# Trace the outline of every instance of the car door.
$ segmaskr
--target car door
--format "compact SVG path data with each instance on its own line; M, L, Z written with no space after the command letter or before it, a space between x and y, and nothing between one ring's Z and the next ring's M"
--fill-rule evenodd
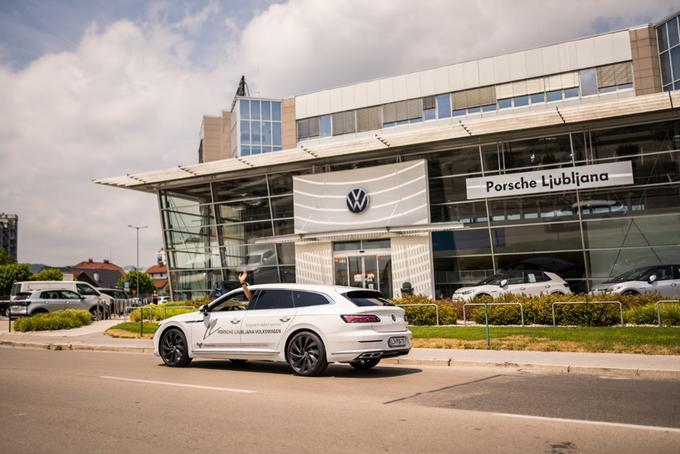
M267 289L256 290L254 297L254 306L246 311L245 319L243 323L241 340L244 352L254 355L270 355L278 353L281 340L288 327L292 322L296 314L291 291L283 289Z
M66 290L60 290L59 292L61 301L63 301L63 309L79 309L88 310L90 306L87 304L85 302L78 293L72 291Z
M675 287L673 286L676 282L673 278L673 270L671 266L661 266L651 269L645 276L646 279L644 287L647 292L657 292L661 294L665 297L670 297L675 295ZM648 278L653 275L657 277L651 284Z
M191 324L191 339L193 352L197 354L215 357L228 357L242 352L241 341L241 328L246 308L249 302L241 289L224 295L210 305L210 310L203 314L203 319Z
M60 290L49 290L41 292L41 298L45 303L45 307L49 312L53 312L58 310L62 310L67 308L66 301L62 297Z
M511 271L504 274L503 278L507 280L507 284L505 288L505 292L516 294L521 294L526 292L526 288L524 282L524 273L521 271ZM503 290L503 288L500 289Z
M527 295L533 296L537 296L543 293L548 293L550 285L546 280L544 273L540 272L529 271L525 271L523 279L524 281L524 289L522 292Z

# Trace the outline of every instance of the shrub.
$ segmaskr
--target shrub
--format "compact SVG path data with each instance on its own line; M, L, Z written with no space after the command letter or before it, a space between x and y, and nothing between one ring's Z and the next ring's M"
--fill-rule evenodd
M160 321L173 316L181 314L195 311L195 307L189 308L182 308L176 306L188 306L188 304L179 304L185 302L173 302L169 303L156 305L148 305L141 308L134 309L130 314L130 320L134 322L139 322L142 309L144 316L144 320Z
M544 295L531 297L524 295L505 294L494 299L493 303L513 302L522 303L524 312L525 324L531 324L552 325L552 303L557 302L584 301L620 301L630 316L629 320L635 323L650 323L646 321L638 322L634 320L649 320L649 315L643 316L644 311L640 308L654 303L662 298L659 294L654 293L643 295L631 296L609 295ZM555 312L556 325L601 326L610 326L620 323L620 314L618 305L612 304L579 304L577 305L555 305ZM489 323L495 325L521 324L521 315L519 306L491 306L489 310ZM473 320L478 323L484 323L484 307L467 307L468 320Z
M650 324L657 325L658 321L655 303L650 303L643 306L635 307L629 309L624 312L624 319L627 323L642 324ZM680 304L676 304L668 305L664 304L659 307L660 316L662 325L671 326L680 326Z
M21 332L30 331L52 330L76 328L81 326L90 324L92 320L91 314L85 310L68 309L61 311L57 311L45 314L39 314L19 319L14 322L14 329Z
M456 309L454 305L451 301L441 300L436 301L422 295L409 295L391 300L392 304L398 305L413 304L437 304L439 311L440 324L456 324ZM436 312L434 307L428 306L422 306L418 307L404 307L410 325L436 325Z

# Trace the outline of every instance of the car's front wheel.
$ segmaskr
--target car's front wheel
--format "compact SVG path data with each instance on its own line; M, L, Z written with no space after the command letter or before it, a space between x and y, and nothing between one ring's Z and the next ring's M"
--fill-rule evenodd
M315 333L304 331L295 335L288 343L286 351L286 356L288 363L295 374L303 376L314 376L319 375L324 372L328 365L326 358L325 348L321 339Z
M367 359L360 359L352 361L349 364L354 368L358 370L367 370L372 368L376 366L380 362L380 358L369 358Z
M186 338L180 329L173 328L167 330L162 336L159 343L159 352L162 359L167 366L172 367L185 367L192 361L188 354L188 350Z

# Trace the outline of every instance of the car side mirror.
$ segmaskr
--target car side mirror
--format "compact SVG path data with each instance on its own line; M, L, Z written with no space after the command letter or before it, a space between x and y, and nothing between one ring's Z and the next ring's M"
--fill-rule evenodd
M648 279L649 283L652 283L656 281L657 280L657 276L654 274L652 274Z
M208 307L208 305L201 305L199 308L199 312L204 313L202 314L207 314L209 312Z
M505 287L509 284L508 283L507 279L502 279L500 283L500 287Z

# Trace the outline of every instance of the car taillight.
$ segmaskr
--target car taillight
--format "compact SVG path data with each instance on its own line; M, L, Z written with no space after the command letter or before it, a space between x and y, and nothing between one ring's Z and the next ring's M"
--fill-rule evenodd
M379 323L380 319L377 315L371 314L365 314L360 315L341 315L341 318L347 323Z

